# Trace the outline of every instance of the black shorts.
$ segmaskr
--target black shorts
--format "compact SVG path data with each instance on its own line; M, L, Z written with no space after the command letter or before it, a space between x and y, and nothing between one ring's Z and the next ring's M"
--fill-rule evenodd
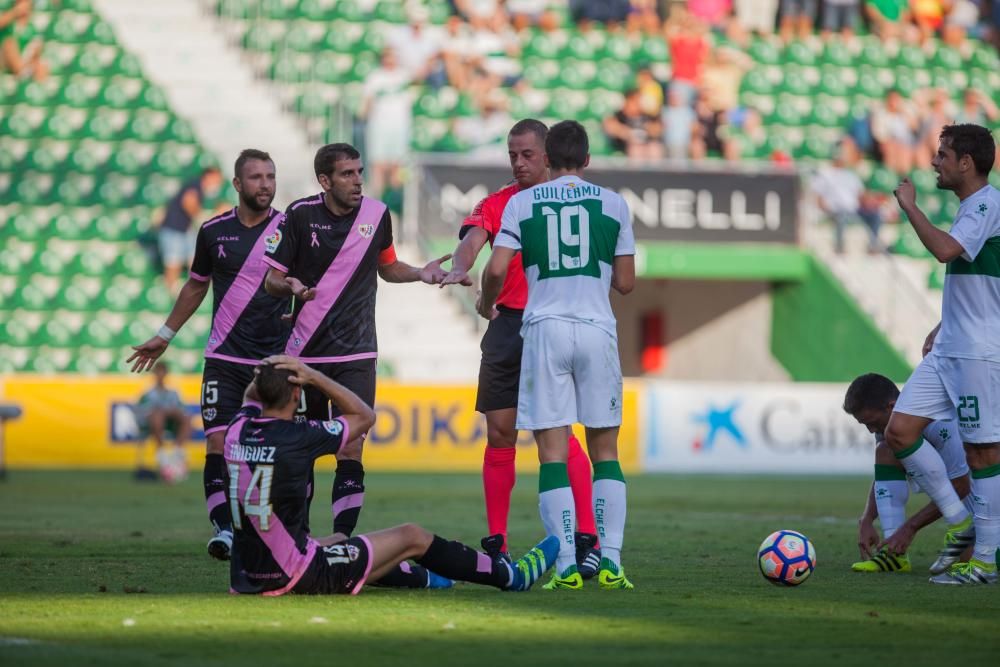
M254 366L209 358L205 362L201 395L201 413L206 435L225 429L242 406L245 391L254 376Z
M376 358L337 363L318 363L309 365L316 370L355 393L370 407L374 407L376 383ZM307 386L303 394L303 401L297 413L307 419L328 420L340 415L340 411L333 407L325 394L312 386Z
M517 407L523 340L520 334L522 322L523 310L498 307L499 316L490 322L481 342L482 357L477 391L476 408L477 412L486 412Z
M357 594L365 583L372 570L372 561L371 544L366 536L357 536L331 546L318 548L310 565L292 590L297 594Z

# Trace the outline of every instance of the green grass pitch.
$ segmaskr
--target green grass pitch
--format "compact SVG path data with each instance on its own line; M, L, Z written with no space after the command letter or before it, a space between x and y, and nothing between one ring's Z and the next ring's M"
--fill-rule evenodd
M582 593L535 590L519 595L464 584L446 592L367 589L356 597L288 597L272 599L228 595L227 566L210 560L203 549L209 533L198 479L176 487L135 483L123 472L12 472L0 486L0 664L5 665L465 665L885 665L996 664L1000 657L1000 588L938 588L927 583L926 569L942 536L940 523L922 533L911 552L915 573L861 576L848 570L856 556L855 525L869 481L859 477L709 477L635 476L628 480L630 503L624 562L636 591L600 591L593 580ZM485 531L478 475L369 474L361 531L413 520L443 535L475 544ZM755 567L755 548L770 531L781 528L801 530L817 544L818 567L812 578L793 590L765 583ZM512 547L521 552L541 536L535 477L521 476L514 498L511 521ZM315 502L313 526L328 526L328 502Z

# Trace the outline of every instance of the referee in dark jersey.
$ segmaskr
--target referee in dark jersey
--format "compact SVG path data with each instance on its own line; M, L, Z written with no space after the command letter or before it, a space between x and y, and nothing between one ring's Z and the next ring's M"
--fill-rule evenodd
M349 144L339 143L320 147L313 164L322 193L293 202L286 211L286 219L265 251L264 262L270 267L264 284L267 292L277 297L294 296L293 326L283 353L296 357L361 397L367 405L374 407L377 347L375 324L375 301L378 276L389 283L421 282L438 285L446 274L440 264L450 258L448 254L420 268L398 261L393 244L391 215L383 202L362 196L363 168L360 153ZM360 435L340 447L332 494L333 532L349 536L355 529L364 496L363 439ZM321 392L307 386L299 414L304 419L329 420L338 412Z

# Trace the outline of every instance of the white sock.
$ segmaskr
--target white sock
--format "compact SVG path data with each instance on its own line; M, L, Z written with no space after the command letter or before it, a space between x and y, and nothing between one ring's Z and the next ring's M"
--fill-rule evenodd
M958 496L947 475L947 469L939 453L933 447L922 440L915 450L899 460L907 472L931 498L941 512L947 523L951 525L961 522L969 516L969 512Z
M909 483L905 480L876 480L874 484L875 499L884 539L891 537L905 521L905 509L909 494Z
M621 554L626 516L626 487L625 483L616 479L601 478L594 481L593 490L596 523L600 541L602 558L606 558L617 566L621 564Z
M554 535L560 538L561 544L556 563L556 572L560 574L570 567L576 565L574 533L576 522L574 501L572 491L568 485L541 492L539 496L539 505L540 513L545 530L548 535Z
M972 477L972 493L974 508L974 517L976 536L973 558L989 564L995 564L997 550L1000 545L1000 475L994 475L989 477L980 478Z

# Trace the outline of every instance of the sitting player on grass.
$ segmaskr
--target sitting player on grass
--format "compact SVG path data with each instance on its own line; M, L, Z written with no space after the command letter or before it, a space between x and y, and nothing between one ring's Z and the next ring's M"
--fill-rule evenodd
M918 531L941 517L941 512L931 501L909 518L905 518L905 508L913 482L914 490L919 490L919 484L913 479L907 481L906 471L885 442L884 432L900 391L891 380L879 374L870 373L857 377L848 388L843 405L844 410L875 435L875 476L864 511L859 521L858 544L863 560L852 565L852 570L860 572L910 572L911 564L906 552ZM924 437L941 456L955 491L967 506L971 503L969 470L961 440L957 435L957 418L931 422L923 432ZM938 557L929 569L934 574L945 572L954 562L959 562L970 545L948 541L947 537ZM880 519L883 535L880 541L874 526L876 516Z
M235 532L231 561L231 591L238 593L279 595L290 592L304 594L357 594L364 585L398 573L402 562L412 558L417 564L444 577L518 591L525 591L555 563L560 541L551 535L512 565L500 557L491 558L460 543L443 539L412 523L349 538L339 533L318 539L308 534L308 482L316 458L337 453L341 444L373 427L376 413L355 394L292 357L282 355L265 358L245 393L244 405L226 431L225 455L229 476L229 494ZM328 421L293 422L303 388L309 384L326 395L343 415Z

